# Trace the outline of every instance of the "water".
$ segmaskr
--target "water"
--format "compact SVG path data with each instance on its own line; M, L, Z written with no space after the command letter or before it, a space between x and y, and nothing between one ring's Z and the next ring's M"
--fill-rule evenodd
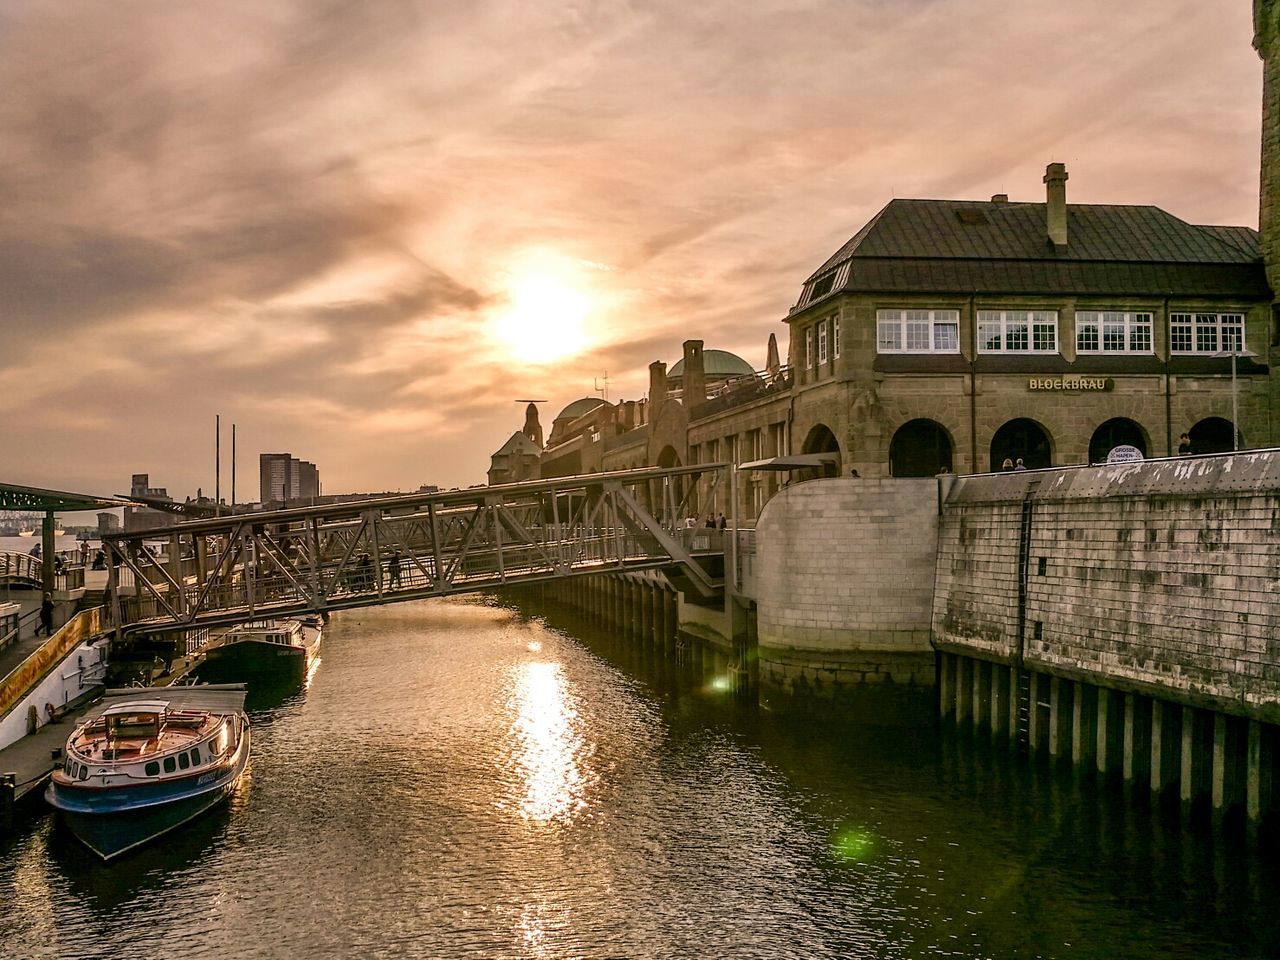
M47 817L34 822L0 848L0 955L7 957L744 957L775 958L864 957L1271 957L1280 951L1275 872L1260 859L1084 787L1078 787L938 735L929 723L877 729L742 709L708 683L691 685L575 626L592 646L491 602L459 599L364 610L333 617L321 662L306 693L255 711L252 774L229 806L191 825L182 835L108 868L94 862Z

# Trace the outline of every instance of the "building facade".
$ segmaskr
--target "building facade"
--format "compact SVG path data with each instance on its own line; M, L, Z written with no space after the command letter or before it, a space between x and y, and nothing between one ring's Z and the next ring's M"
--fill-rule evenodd
M540 459L541 476L708 462L745 463L800 454L832 454L837 472L868 477L923 477L945 472L972 473L1103 461L1120 446L1150 457L1266 446L1276 443L1275 322L1258 232L1246 227L1193 225L1153 206L1067 204L1065 166L1047 166L1044 201L893 200L812 273L787 317L787 364L771 348L763 370L690 339L677 365L651 364L648 399L629 405L583 397L558 415ZM815 473L745 473L739 486L738 516L750 521L783 483Z
M321 493L318 469L314 463L299 460L288 453L262 453L260 457L260 500L264 507L268 504L283 504L292 501L314 502Z

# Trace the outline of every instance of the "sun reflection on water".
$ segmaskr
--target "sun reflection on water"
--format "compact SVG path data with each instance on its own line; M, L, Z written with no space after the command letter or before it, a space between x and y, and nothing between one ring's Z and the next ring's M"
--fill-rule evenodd
M586 750L576 710L571 705L567 687L560 665L552 662L531 662L520 666L512 707L516 716L512 728L516 743L513 761L522 783L523 793L519 805L521 815L527 820L544 821L568 819L585 807L588 778L584 768Z

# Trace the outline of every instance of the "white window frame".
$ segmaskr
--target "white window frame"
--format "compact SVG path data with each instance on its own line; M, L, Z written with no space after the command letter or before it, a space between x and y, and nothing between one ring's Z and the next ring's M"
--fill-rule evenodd
M811 369L814 365L814 330L812 326L808 326L805 332L805 369Z
M877 314L877 354L960 354L959 310L878 309ZM910 346L911 326L920 327L927 324L927 346ZM945 327L954 328L954 343L939 347L939 330ZM886 336L890 331L894 336L890 343Z
M839 358L841 354L840 329L840 316L837 314L832 316L831 320L832 324L832 350L833 358Z
M1058 311L1034 310L979 310L978 315L978 332L977 352L985 354L1002 354L1007 353L1045 355L1055 355L1059 353L1058 323ZM1035 346L1037 334L1041 332L1038 328L1051 327L1053 342L1052 348ZM1009 346L1010 333L1020 326L1025 326L1026 346ZM985 330L994 326L999 326L999 339L996 346L988 346L988 335Z
M1150 355L1154 353L1153 313L1144 311L1129 312L1119 311L1077 311L1076 316L1076 350L1078 354L1115 354ZM1122 348L1107 347L1107 327L1121 329ZM1095 327L1096 347L1084 346L1085 327ZM1139 338L1144 332L1147 344L1145 348L1134 346L1136 334Z
M818 364L822 365L827 363L829 358L828 353L828 321L824 319L819 321L816 326L817 328Z
M1170 353L1177 355L1210 355L1230 349L1228 339L1235 339L1238 343L1237 352L1243 352L1246 346L1245 314L1240 311L1179 311L1170 313ZM1185 333L1191 348L1179 348L1176 343L1180 333ZM1213 337L1213 345L1202 347L1205 338L1211 332ZM1234 331L1235 337L1229 336Z

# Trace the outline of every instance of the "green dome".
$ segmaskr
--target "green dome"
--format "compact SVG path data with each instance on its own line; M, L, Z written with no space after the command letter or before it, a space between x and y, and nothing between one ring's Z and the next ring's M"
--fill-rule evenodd
M754 368L744 360L731 352L713 349L703 350L704 373L706 377L729 377L754 374ZM668 370L668 377L681 377L684 369L683 357Z
M576 419L603 404L603 400L597 397L584 397L569 404L556 416L554 422Z

